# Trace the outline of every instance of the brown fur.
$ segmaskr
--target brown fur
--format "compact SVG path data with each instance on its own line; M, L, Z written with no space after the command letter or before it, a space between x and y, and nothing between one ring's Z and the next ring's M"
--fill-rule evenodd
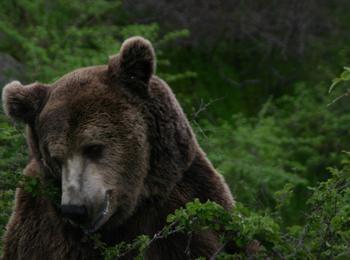
M153 75L155 68L155 61L153 48L149 42L139 37L134 37L124 42L119 55L111 58L108 66L98 66L78 70L66 75L49 87L39 83L24 87L18 82L12 83L5 87L3 94L5 110L10 117L24 121L28 126L28 142L32 157L23 174L39 177L44 184L49 178L60 183L60 174L57 168L57 160L61 160L78 151L85 139L98 141L106 146L106 152L98 164L103 174L104 182L113 185L113 216L98 230L104 241L110 245L123 241L129 241L141 234L153 235L162 228L165 223L166 216L193 199L198 198L203 202L209 200L217 202L229 210L233 205L233 199L223 179L214 169L199 146L188 122L174 95L165 82ZM72 226L62 219L60 212L47 198L34 197L19 188L16 195L16 204L4 238L4 259L101 259L100 253L85 238L81 230ZM146 252L147 259L186 259L187 238L181 234L176 234L152 244ZM191 257L204 256L208 257L214 253L220 245L217 237L212 231L193 234L190 246Z

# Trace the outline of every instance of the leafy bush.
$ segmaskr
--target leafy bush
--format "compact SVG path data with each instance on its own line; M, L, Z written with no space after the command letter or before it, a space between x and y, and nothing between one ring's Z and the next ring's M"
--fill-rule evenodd
M120 7L121 1L112 1L103 0L82 2L61 0L48 2L43 0L36 1L24 0L15 2L7 1L0 2L0 29L2 33L2 40L0 44L0 50L4 50L26 65L30 81L37 80L45 82L50 82L66 73L78 68L99 64L106 64L109 55L118 53L122 40L135 35L141 35L154 42L157 48L157 53L160 57L159 66L169 66L169 61L162 58L163 54L161 50L164 45L177 38L187 36L188 32L184 30L170 32L161 36L158 24L124 24L125 13ZM169 75L170 80L184 77L193 76L189 71L185 74Z
M350 122L349 108L345 102L331 105L333 97L327 94L327 85L321 84L317 87L318 91L304 83L297 83L295 89L295 94L287 95L275 100L269 99L256 117L249 117L241 115L233 115L229 121L218 120L216 124L205 119L193 121L197 134L204 149L213 163L225 177L238 201L242 202L250 208L255 210L270 211L277 203L273 194L287 183L294 186L297 191L291 198L289 207L284 209L283 216L288 223L303 223L305 219L301 212L306 208L305 197L310 197L310 192L307 187L316 185L321 180L329 178L329 172L325 170L329 165L340 166L340 151L349 150L350 134L348 126Z
M14 196L15 189L20 172L24 166L26 157L25 159L26 149L24 139L20 130L17 129L12 126L6 121L4 119L2 115L0 115L0 158L2 158L0 161L0 237L2 237L4 230L4 228L8 220L12 207ZM1 251L1 244L0 242L0 253Z
M211 259L245 259L250 256L260 259L270 258L287 259L345 259L350 257L350 176L350 153L343 162L342 169L330 168L331 178L312 189L312 195L307 202L309 208L308 212L303 212L306 216L306 226L290 226L280 222L278 215L258 214L251 211L239 203L232 212L227 212L219 205L209 201L202 204L197 200L187 203L186 207L178 209L166 219L168 224L160 231L152 237L141 235L130 243L124 242L114 247L108 247L93 236L96 245L103 253L106 259L114 259L136 249L138 253L137 259L143 259L143 254L150 244L157 240L178 233L185 233L190 241L192 233L210 229L219 233L223 246L213 255ZM238 252L232 255L224 252L225 246L231 244ZM284 191L291 194L292 190L288 189Z

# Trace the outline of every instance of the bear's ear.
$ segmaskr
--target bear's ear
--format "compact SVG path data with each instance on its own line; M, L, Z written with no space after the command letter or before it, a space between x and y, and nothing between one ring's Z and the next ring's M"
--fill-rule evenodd
M29 85L23 86L19 81L14 81L4 86L2 93L2 99L4 111L7 116L15 120L21 121L27 124L33 123L38 112L39 113L48 92L49 87L36 83Z
M118 55L111 58L108 67L110 73L123 81L130 82L135 82L143 83L144 86L147 86L149 81L151 77L155 72L155 56L154 49L151 43L147 40L141 37L133 37L126 40L122 45L120 51Z

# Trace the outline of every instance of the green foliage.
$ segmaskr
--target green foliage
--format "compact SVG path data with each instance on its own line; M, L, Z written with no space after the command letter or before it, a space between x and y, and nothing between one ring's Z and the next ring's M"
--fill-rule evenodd
M339 151L348 149L350 138L349 128L350 118L349 107L344 103L331 106L327 106L333 98L327 95L327 85L319 84L317 92L305 83L298 83L295 87L295 94L283 96L275 100L269 99L255 118L242 115L233 115L230 120L222 120L215 124L202 119L192 121L202 145L213 163L226 178L236 198L252 209L264 211L272 211L279 202L273 194L287 184L292 185L298 191L289 198L289 207L281 208L283 218L289 223L302 223L306 220L301 212L306 208L305 199L310 193L306 186L313 186L330 176L325 167L332 165L340 165Z
M309 217L308 225L309 233L308 239L312 238L312 243L309 244L312 251L316 251L318 256L325 258L336 258L342 256L350 256L349 252L350 230L350 178L350 161L348 157L344 161L344 168L340 169L334 168L330 168L330 172L332 173L332 177L320 184L318 188L314 190L313 196L311 198L308 203L312 213Z
M201 203L197 200L187 203L184 208L177 209L174 213L169 215L167 219L168 224L152 238L142 235L130 243L124 242L113 247L107 247L95 237L93 238L98 249L102 250L107 260L124 255L136 249L138 253L137 259L142 259L144 252L155 240L164 238L175 233L186 233L191 240L190 233L211 230L219 232L223 245L233 244L238 250L236 254L230 255L224 252L224 247L220 248L213 256L217 259L244 259L251 257L259 259L271 258L286 259L347 259L350 255L350 202L350 161L349 156L344 160L342 169L330 168L332 176L328 180L319 184L317 188L312 188L312 194L307 203L309 210L304 212L307 219L306 226L289 226L281 222L277 215L258 214L253 212L239 203L230 213L214 202ZM293 190L288 184L282 191L275 195L280 198L280 207L286 202L285 197L290 195ZM285 225L282 230L280 224Z
M233 118L234 126L225 123L218 127L210 125L205 128L209 135L202 140L206 150L212 151L209 155L210 158L227 180L240 201L259 207L259 203L263 203L268 204L272 198L273 192L278 190L287 182L297 185L306 185L307 181L296 173L303 171L301 165L295 160L290 160L290 155L285 147L291 144L294 140L287 135L282 127L271 117L256 119L248 119L241 116L237 116ZM260 201L254 201L260 197Z
M19 176L20 176L20 169L24 167L25 158L25 154L26 148L24 144L24 140L21 131L9 125L4 119L2 115L0 115L0 185L0 237L2 237L4 230L6 224L11 213L13 202L16 184ZM1 244L0 242L0 253L1 251Z
M139 260L143 259L144 253L144 252L149 245L153 242L149 237L145 235L141 235L139 236L130 243L124 242L122 242L112 247L108 247L105 243L101 242L101 241L98 235L92 235L87 239L91 239L94 243L96 249L100 250L101 253L105 260L110 260L117 259L126 255L127 254L136 250L137 254L134 258L135 259L139 259Z
M171 64L168 60L162 58L162 47L177 38L187 36L189 31L181 30L167 33L161 36L158 24L141 25L137 24L125 24L121 18L125 15L120 7L121 1L112 1L103 0L82 2L62 0L48 2L43 0L36 1L22 0L15 3L11 1L4 1L0 3L0 29L3 39L0 43L0 50L4 50L24 63L27 68L30 81L37 80L50 82L65 74L77 68L100 64L106 64L109 55L118 53L122 40L135 35L142 35L155 43L160 60L159 64L162 66ZM181 78L194 77L189 71L184 74L171 75L170 80Z
M340 76L334 79L333 80L331 85L329 89L329 93L331 93L335 86L343 82L349 81L350 79L350 68L348 67L344 67L344 71L340 74Z

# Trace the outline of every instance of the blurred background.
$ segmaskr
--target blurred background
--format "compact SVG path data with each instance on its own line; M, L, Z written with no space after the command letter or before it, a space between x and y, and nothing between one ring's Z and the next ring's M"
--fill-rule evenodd
M139 35L146 37L154 44L158 59L157 73L170 84L195 130L200 143L217 169L224 175L237 201L254 211L272 214L279 202L276 196L282 190L293 190L286 207L279 210L285 226L304 225L307 209L306 201L313 188L330 176L327 166L338 167L343 157L342 151L349 150L350 105L346 97L332 104L333 100L345 92L344 86L337 87L330 95L328 91L333 79L350 63L350 1L294 0L287 1L267 0L228 0L210 1L192 0L164 1L154 0L113 1L103 0L85 1L63 0L25 0L9 1L1 0L0 5L0 87L15 79L25 83L36 81L50 83L69 71L81 67L107 63L108 57L117 53L123 40L130 36ZM13 197L13 173L20 173L27 157L22 125L12 123L0 113L0 218L1 230L7 221Z

